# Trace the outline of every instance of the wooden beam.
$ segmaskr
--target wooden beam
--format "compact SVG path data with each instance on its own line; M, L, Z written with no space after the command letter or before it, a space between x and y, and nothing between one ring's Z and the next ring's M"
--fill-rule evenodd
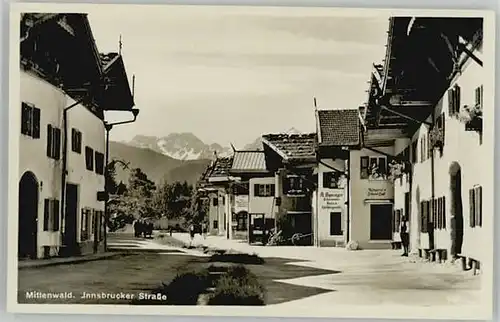
M404 114L393 110L385 106L383 106L380 108L389 112L407 119L416 123L429 125L433 125L429 122L423 121L424 120L419 120Z

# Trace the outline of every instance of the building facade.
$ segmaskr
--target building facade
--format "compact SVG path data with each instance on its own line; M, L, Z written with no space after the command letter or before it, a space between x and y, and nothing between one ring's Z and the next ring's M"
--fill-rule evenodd
M18 255L19 259L59 256L71 256L103 250L104 224L104 203L98 199L98 192L104 191L105 146L104 111L117 92L123 90L121 84L128 81L115 77L112 81L116 87L110 92L105 88L102 81L110 65L96 49L86 15L80 14L24 14L21 21L20 104L21 109L19 171L19 236ZM124 108L132 107L134 101L130 99ZM116 105L110 108L120 109ZM114 74L117 69L113 67Z
M365 119L367 141L376 144L375 136L391 141L395 159L403 165L391 170L394 187L395 208L393 216L394 236L398 235L400 222L405 219L409 225L411 251L434 260L441 260L461 258L475 264L482 262L481 237L483 224L482 207L482 185L485 179L481 158L474 157L486 153L482 145L483 71L481 52L482 42L482 19L465 18L433 19L400 17L391 18L386 56L387 66L373 70L371 94ZM434 45L425 52L406 50L418 43L428 43Z

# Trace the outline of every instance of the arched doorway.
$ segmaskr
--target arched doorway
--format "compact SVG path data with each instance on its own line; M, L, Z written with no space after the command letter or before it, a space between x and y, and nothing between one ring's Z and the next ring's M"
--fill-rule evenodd
M37 258L37 235L38 227L37 229L38 215L38 182L35 176L32 172L25 172L21 178L19 184L19 194L18 198L19 212L18 239L18 258Z
M453 162L450 166L449 170L450 180L450 206L451 220L450 225L451 230L451 253L452 257L456 257L458 255L462 252L463 237L464 231L462 197L461 172L461 167L457 162Z

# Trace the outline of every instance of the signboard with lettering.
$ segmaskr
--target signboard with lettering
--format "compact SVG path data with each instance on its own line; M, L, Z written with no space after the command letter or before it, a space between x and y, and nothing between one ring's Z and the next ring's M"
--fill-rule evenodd
M319 196L318 203L319 209L324 210L330 210L337 209L343 207L344 201L344 189L329 189L327 190L320 191Z
M243 211L247 211L248 213L249 201L249 196L247 195L236 195L235 198L234 210L236 214L237 213Z
M366 198L369 199L391 199L392 197L392 190L385 187L369 187L371 188L367 188L366 194Z

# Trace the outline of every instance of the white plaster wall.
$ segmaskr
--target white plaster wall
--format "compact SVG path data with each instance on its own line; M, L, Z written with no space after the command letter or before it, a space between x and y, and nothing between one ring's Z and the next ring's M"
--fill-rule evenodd
M377 180L361 179L360 174L360 160L361 156L382 156L374 151L366 149L360 150L352 150L350 153L350 177L351 181L350 216L350 240L358 242L362 248L387 248L391 241L370 241L370 203L365 199L379 199L383 201L393 199L394 195L393 183L388 180ZM368 196L368 188L377 189L385 189L385 194L382 196ZM380 147L376 149L393 156L394 153L394 147Z
M479 133L472 131L465 131L465 125L455 117L448 116L448 97L446 92L442 99L435 108L435 115L445 112L445 142L442 158L436 148L435 153L435 198L446 196L446 229L435 230L435 247L450 250L451 244L450 217L451 202L449 169L453 162L459 163L462 171L462 200L464 223L464 238L462 250L463 255L472 257L481 260L482 255L481 244L486 241L482 237L482 232L491 222L488 217L491 213L484 212L485 207L483 205L483 227L477 227L471 228L469 224L469 189L484 182L491 173L485 173L483 163L484 157L489 155L485 146L479 144ZM431 162L429 158L423 163L416 163L414 172L412 197L412 226L411 233L413 242L419 243L421 248L425 249L429 247L427 234L420 233L419 221L420 219L417 201L415 197L417 186L420 191L420 200L431 199ZM475 88L481 85L484 78L483 69L470 59L462 73L451 85L458 84L461 88L461 106L468 105L474 105ZM425 124L413 138L420 137L425 130ZM495 107L489 106L484 106L484 109ZM485 97L492 94L484 93ZM420 143L417 148L420 150Z
M273 177L255 178L251 178L249 181L249 213L254 214L265 214L265 218L274 218L274 215L278 208L274 205L274 196L270 197L256 197L254 191L254 184L276 184L274 175ZM275 186L276 192L278 187Z
M313 194L313 200L312 204L313 210L313 214L314 230L318 229L318 237L320 242L327 243L330 241L345 241L347 230L347 213L345 204L347 193L346 194L347 185L344 183L344 189L335 189L323 188L323 173L334 171L323 164L319 164L317 169L318 177L318 188L315 194ZM342 212L342 227L343 235L330 235L330 212ZM340 195L339 199L341 199L337 207L326 209L321 197L322 193L334 194L335 195ZM330 159L321 159L322 162L341 171L345 171L345 161L338 159L334 160Z
M97 201L97 191L103 191L105 187L105 180L104 175L97 174L95 170L95 151L99 152L105 155L105 131L103 122L86 108L80 105L68 110L68 144L67 183L78 185L79 200L78 202L79 206L77 226L77 240L80 241L80 235L81 231L80 226L82 213L81 209L86 208L90 208L95 210L104 211L104 202ZM81 154L73 152L71 148L71 131L73 127L82 132L82 150ZM91 147L94 151L94 171L86 170L85 153L85 146ZM73 99L69 98L67 104L69 106L75 102ZM90 240L94 240L95 235L93 233Z
M64 214L60 214L60 222L61 226L59 232L43 232L44 198L57 198L61 203L61 187L63 136L63 109L75 102L64 93L64 92L45 81L28 72L21 70L20 77L20 101L30 103L41 109L40 124L40 139L33 139L20 133L19 178L27 171L34 172L39 184L38 213L38 256L43 256L43 246L59 246L61 242L61 233L64 228ZM79 185L79 194L77 226L77 240L80 240L80 219L82 206L98 210L104 210L104 203L97 201L97 191L104 189L104 176L86 170L84 148L86 144L105 154L105 136L102 121L80 104L71 109L68 115L68 155L67 164L68 172L67 181ZM48 123L61 129L61 158L57 161L46 156L47 140L47 127ZM82 144L82 154L79 155L71 151L71 129L74 125L83 133ZM21 110L19 106L19 114Z
M31 74L21 70L20 77L20 101L30 103L34 105L41 110L40 117L40 139L34 139L24 135L19 132L20 137L19 146L19 180L26 171L30 171L36 176L39 186L38 209L38 256L43 256L43 246L56 246L60 245L60 232L47 232L43 231L44 214L44 199L49 198L56 198L61 201L61 178L62 160L54 160L46 156L47 140L47 123L62 128L62 111L66 105L67 100L65 94L60 90L50 84ZM21 114L21 106L18 106L17 112Z

